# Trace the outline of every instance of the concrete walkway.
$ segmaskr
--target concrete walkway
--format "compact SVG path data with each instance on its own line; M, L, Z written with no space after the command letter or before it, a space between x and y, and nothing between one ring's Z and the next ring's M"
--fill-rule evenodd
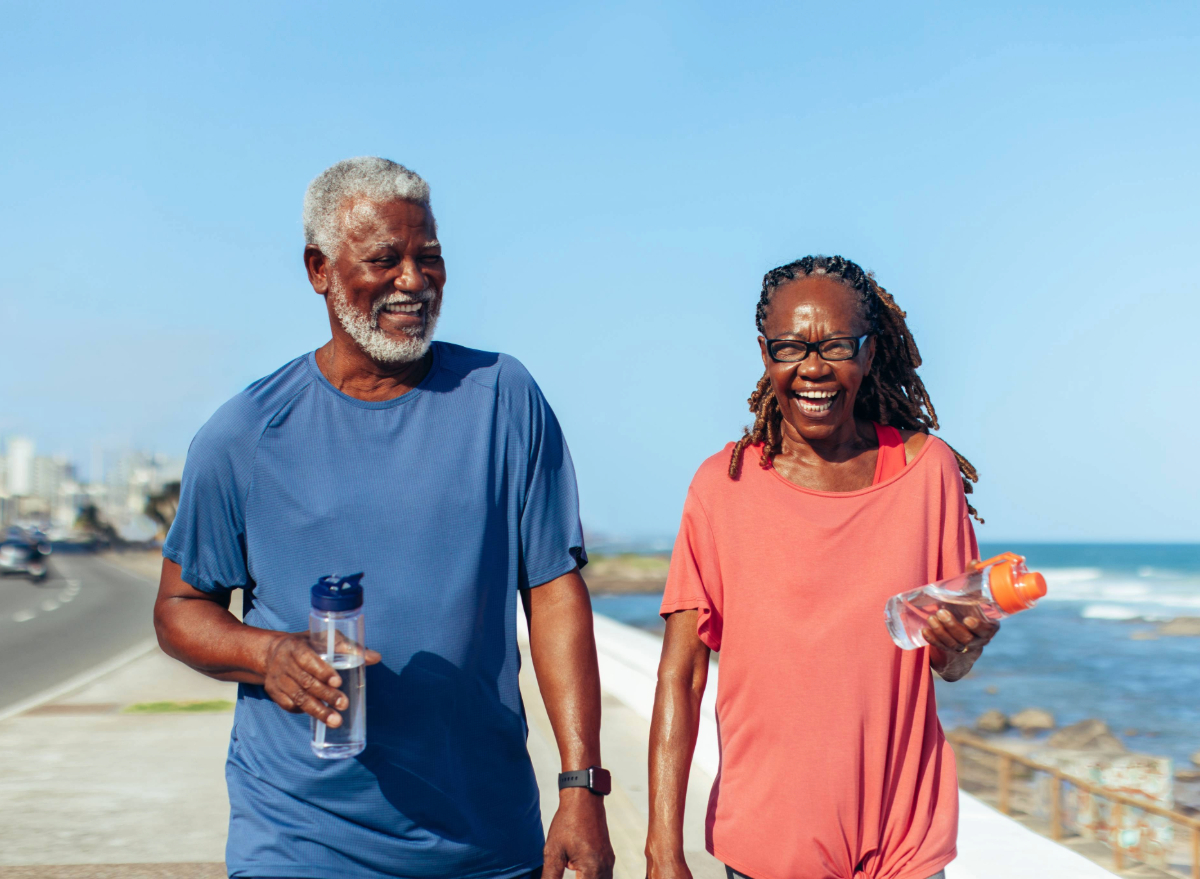
M605 799L611 841L616 856L615 879L644 879L646 868L644 853L648 815L648 772L647 745L649 738L649 721L610 693L604 692L602 707L601 745L604 763L613 775L613 793ZM528 744L541 792L543 822L547 828L557 806L557 774L561 769L551 727L536 685L527 651L523 648L521 686L530 728ZM685 821L685 848L687 860L695 879L725 879L724 867L706 852L704 846L704 820L712 778L702 771L694 771L690 780Z
M223 771L237 686L207 679L165 656L150 644L141 657L65 696L0 722L0 752L7 756L0 780L0 877L139 877L170 877L206 879L226 876L223 865L228 807ZM150 703L178 703L159 708L186 708L188 702L225 702L226 709L195 714L179 710L156 714L129 713L129 708ZM28 869L28 865L89 865L87 871ZM96 866L132 863L148 865L135 870L100 871Z
M0 879L218 879L225 876L223 861L228 812L223 769L237 687L205 678L163 655L150 640L123 663L0 722L0 751L5 761L0 783ZM614 791L605 803L620 879L643 879L647 814L647 743L660 641L651 635L597 616L596 633L604 693L602 739L604 761L614 774ZM1113 875L1082 857L1035 834L964 794L958 859L947 871L948 879L1013 879L1017 877L1100 879ZM713 703L718 673L714 664L689 791L684 845L695 879L721 879L724 868L703 850L704 813L718 758ZM558 750L523 646L522 690L530 726L529 749L542 793L543 820L548 824L557 806Z
M157 714L136 712L136 707L162 703L158 708L187 709L190 703L233 703L237 687L202 677L148 645L140 657L65 695L0 722L0 752L8 756L0 783L0 879L217 879L225 876L223 862L228 813L223 767L233 715L230 709L194 713L180 709ZM617 877L640 879L645 876L644 847L647 810L646 720L607 693L604 698L603 751L617 781L606 803L613 843L618 855ZM543 817L547 826L557 806L558 752L526 653L520 678L530 724L529 748L543 795ZM723 878L725 872L703 849L703 810L711 780L699 775L689 792L689 859L697 879Z

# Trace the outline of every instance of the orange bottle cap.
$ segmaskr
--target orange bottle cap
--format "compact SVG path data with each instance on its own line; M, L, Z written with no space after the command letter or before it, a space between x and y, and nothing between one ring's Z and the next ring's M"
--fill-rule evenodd
M993 599L1003 612L1011 614L1034 606L1038 600L1046 594L1047 590L1045 579L1041 573L1028 571L1025 567L1025 559L1013 553L1005 553L990 560L978 563L981 566L991 563L993 565L989 573L989 590Z

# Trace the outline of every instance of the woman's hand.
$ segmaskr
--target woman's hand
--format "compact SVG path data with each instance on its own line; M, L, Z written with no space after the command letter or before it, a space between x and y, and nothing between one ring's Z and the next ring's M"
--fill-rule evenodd
M968 673L982 653L983 649L992 639L999 630L999 624L987 620L977 613L970 612L960 621L945 607L928 619L928 625L920 632L931 648L931 667L946 681L957 681Z
M647 879L693 879L693 876L681 852L675 852L662 857L654 857L647 846Z

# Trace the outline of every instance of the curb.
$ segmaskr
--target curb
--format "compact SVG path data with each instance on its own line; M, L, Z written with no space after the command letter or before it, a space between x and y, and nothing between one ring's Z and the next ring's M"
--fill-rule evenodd
M41 705L59 698L83 687L158 648L157 639L147 639L120 653L103 663L54 687L0 710L0 723Z

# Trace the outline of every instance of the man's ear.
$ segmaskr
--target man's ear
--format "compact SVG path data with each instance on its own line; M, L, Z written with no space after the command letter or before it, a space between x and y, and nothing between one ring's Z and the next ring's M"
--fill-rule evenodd
M317 246L309 244L304 248L303 259L310 284L318 294L323 295L329 293L328 262L323 252Z

